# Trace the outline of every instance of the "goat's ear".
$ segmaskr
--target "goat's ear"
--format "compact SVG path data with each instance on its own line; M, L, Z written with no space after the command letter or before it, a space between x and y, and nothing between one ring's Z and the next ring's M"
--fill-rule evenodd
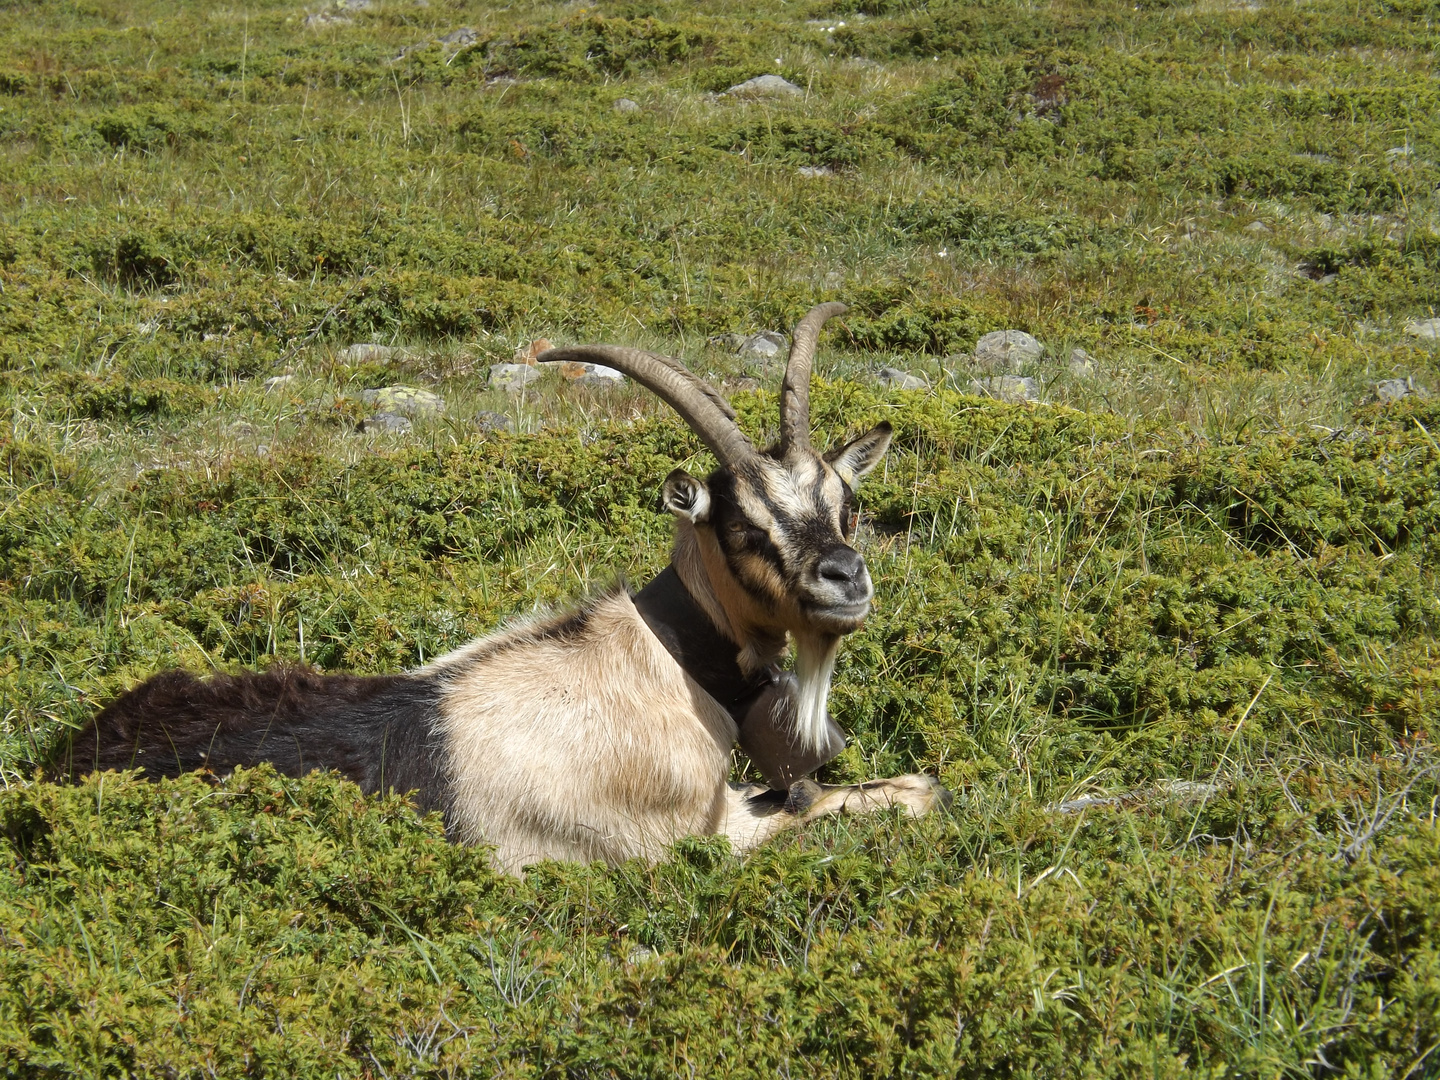
M681 469L676 469L667 476L662 487L661 506L678 517L697 524L708 520L711 507L710 495L706 485Z
M841 479L853 487L864 476L874 469L883 457L890 443L893 429L889 422L882 422L870 431L850 442L827 452L825 458Z

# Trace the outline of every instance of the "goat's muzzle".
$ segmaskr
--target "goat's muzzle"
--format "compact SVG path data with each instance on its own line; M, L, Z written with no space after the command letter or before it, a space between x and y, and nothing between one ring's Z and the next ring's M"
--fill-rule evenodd
M839 633L847 633L859 627L868 615L873 594L873 586L863 557L848 545L836 544L825 551L816 562L804 586L807 614L820 628Z

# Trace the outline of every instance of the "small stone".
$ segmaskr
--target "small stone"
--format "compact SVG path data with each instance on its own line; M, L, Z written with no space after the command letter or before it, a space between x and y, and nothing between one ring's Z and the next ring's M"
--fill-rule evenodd
M1250 233L1258 235L1267 235L1272 232L1271 228L1262 221L1256 220L1244 227L1244 231Z
M224 335L211 332L202 334L202 342L212 342L222 340Z
M344 25L353 22L351 15L356 12L370 9L373 5L373 0L333 0L327 6L306 16L304 22L306 26L319 27L330 25Z
M361 391L362 402L383 412L413 417L443 415L445 407L444 399L432 392L419 388L403 386L390 386L378 389Z
M622 384L625 380L624 374L615 369L602 365L587 363L567 363L561 365L562 375L574 385L589 387L613 387Z
M726 380L725 387L733 392L751 391L758 390L761 385L758 379L748 376L741 376Z
M1044 346L1029 334L1018 330L1003 330L985 334L976 342L975 357L979 363L993 367L1007 368L1017 373L1027 364L1038 360L1044 354Z
M1431 318L1431 319L1409 322L1404 329L1405 333L1423 341L1435 341L1440 340L1440 318Z
M734 352L739 352L746 339L745 335L734 333L724 333L707 338L707 344Z
M383 433L392 434L404 434L412 432L412 421L406 417L390 412L380 412L361 421L359 425L359 431L369 434Z
M624 115L637 113L641 111L641 105L630 98L622 98L616 100L613 106L614 112Z
M1107 797L1088 795L1083 796L1057 804L1051 808L1052 812L1062 814L1074 814L1096 807L1118 805L1119 799L1115 797Z
M541 338L534 340L527 345L519 347L514 354L513 362L519 364L535 365L537 356L555 346L547 339Z
M1334 283L1339 277L1338 273L1327 273L1329 274L1324 274L1317 279L1317 283L1321 285L1329 285Z
M1383 380L1376 384L1374 393L1377 401L1383 404L1389 404L1399 400L1404 397L1414 395L1423 397L1428 395L1424 388L1416 385L1412 376L1401 379Z
M1407 145L1398 147L1391 148L1385 151L1385 155L1387 159L1392 160L1408 158L1412 155L1412 148Z
M513 419L505 414L487 410L483 410L477 413L473 421L476 428L482 433L505 432L513 432L515 428Z
M1008 402L1039 401L1039 386L1034 378L1004 375L972 380L972 385L978 393Z
M774 74L765 74L733 86L723 93L738 97L778 97L803 95L803 90L782 77Z
M370 362L387 362L397 355L398 351L393 348L373 343L361 343L348 346L337 353L337 358L340 362L348 364L356 364Z
M1072 350L1069 359L1069 369L1072 375L1078 378L1089 378L1095 374L1096 368L1094 358L1083 349L1078 347Z
M267 378L262 384L262 388L264 392L269 393L284 388L294 381L295 377L293 374L283 374Z
M786 340L783 334L767 330L751 335L743 340L738 350L741 355L757 358L768 359L777 356L785 346Z
M627 964L634 965L654 962L657 958L652 950L642 945L636 945L627 953L626 960Z
M520 363L492 364L489 369L489 385L493 388L504 390L511 393L520 391L531 383L541 378L542 370L537 366Z
M238 420L228 425L224 428L224 432L231 437L238 438L242 438L253 436L256 430L253 425L244 420Z
M875 376L877 382L892 389L907 390L928 389L928 383L922 378L893 367L885 367L878 370Z
M479 41L480 34L472 28L462 27L454 30L439 39L441 44L456 50L462 49L472 45Z
M818 167L814 166L802 166L797 168L797 174L803 178L816 179L834 177L833 171L827 167L822 166Z

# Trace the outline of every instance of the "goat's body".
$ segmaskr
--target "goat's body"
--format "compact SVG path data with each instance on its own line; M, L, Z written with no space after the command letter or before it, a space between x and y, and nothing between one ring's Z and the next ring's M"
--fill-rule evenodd
M757 786L726 783L738 727L730 712L681 667L624 591L612 591L573 613L512 628L469 644L404 676L326 676L295 668L202 680L182 671L158 674L111 703L71 741L67 772L74 778L93 770L143 767L152 778L203 769L218 773L267 761L287 776L333 768L368 792L412 792L420 809L442 811L449 835L463 842L493 844L497 866L512 872L541 859L618 862L630 858L657 859L667 845L686 835L726 833L737 851L747 850L785 829L824 814L900 805L921 813L935 801L938 789L925 777L902 777L854 787L796 786L788 796Z

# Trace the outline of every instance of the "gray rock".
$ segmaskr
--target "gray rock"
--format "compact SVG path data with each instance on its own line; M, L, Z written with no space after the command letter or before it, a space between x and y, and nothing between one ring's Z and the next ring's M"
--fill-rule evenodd
M516 429L513 419L502 413L486 410L477 413L473 420L474 426L482 433L500 432L512 432Z
M1244 232L1260 235L1269 235L1272 231L1270 227L1262 221L1256 220L1244 227Z
M1038 360L1044 354L1044 346L1028 333L1016 330L994 331L982 336L976 343L975 358L980 364L996 368L1006 368L1015 372L1021 371L1025 365Z
M1117 805L1120 801L1118 797L1107 797L1091 795L1083 796L1057 804L1050 808L1052 812L1062 814L1072 814L1096 807Z
M760 331L744 339L738 350L741 355L754 358L767 359L777 356L784 349L786 342L784 335L774 331Z
M642 945L636 945L627 953L626 963L632 965L652 963L658 959L655 953L647 947Z
M624 383L625 377L620 371L603 365L586 363L579 365L565 365L562 369L562 373L573 385L589 387L615 387ZM579 366L585 370L577 374L572 374L572 366Z
M353 22L352 15L356 12L368 10L373 6L373 0L333 0L329 4L317 11L307 15L304 20L305 25L311 27L322 27L330 25L344 25Z
M1032 401L1039 400L1039 386L1036 379L1011 375L1003 375L988 378L974 379L971 384L976 392L1002 401L1013 402Z
M761 385L758 379L748 376L741 376L726 380L725 387L733 392L750 391L758 390Z
M782 97L803 95L803 90L780 76L772 74L765 74L730 87L724 94L740 97Z
M517 392L542 377L542 369L533 365L510 363L502 363L489 366L489 383L491 387L511 392Z
M1384 404L1389 404L1411 395L1426 397L1428 393L1424 387L1415 384L1413 377L1407 377L1403 379L1393 379L1380 381L1376 384L1374 392L1377 402Z
M380 412L361 421L359 425L359 431L369 434L383 433L394 434L405 434L411 432L413 426L411 420L403 416L390 412Z
M1078 347L1072 350L1069 359L1069 369L1072 375L1078 378L1089 378L1095 375L1096 369L1094 358L1083 349Z
M1405 333L1421 340L1434 342L1440 339L1440 318L1433 318L1425 320L1414 321L1404 326Z
M269 393L284 388L294 381L295 377L293 374L284 374L267 378L262 384L262 388L264 392Z
M633 100L628 98L620 98L614 102L613 108L615 112L622 114L633 114L641 111L641 106Z
M1321 276L1317 279L1317 283L1323 286L1333 284L1339 277L1338 273L1329 273Z
M465 48L477 43L480 37L479 32L467 27L462 27L454 30L439 39L441 44L456 50Z
M893 367L885 367L877 371L875 377L877 382L892 389L907 390L928 389L928 382L922 378Z
M1053 805L1050 809L1051 813L1072 814L1099 807L1143 804L1157 802L1188 804L1207 801L1219 791L1218 786L1209 783L1179 780L1160 780L1152 787L1111 796L1097 795L1085 795Z
M224 432L228 435L235 438L243 438L253 436L256 432L255 426L244 420L238 420L224 427Z
M371 362L386 362L398 356L400 351L390 347L372 343L361 343L348 346L340 350L337 354L337 359L343 363L352 364Z
M409 386L391 386L378 389L361 391L361 399L364 404L371 406L383 413L393 413L408 417L437 416L444 414L445 405L444 399L430 391Z
M818 167L812 166L801 166L796 169L798 175L804 178L816 179L833 177L834 173L830 168L822 166Z

